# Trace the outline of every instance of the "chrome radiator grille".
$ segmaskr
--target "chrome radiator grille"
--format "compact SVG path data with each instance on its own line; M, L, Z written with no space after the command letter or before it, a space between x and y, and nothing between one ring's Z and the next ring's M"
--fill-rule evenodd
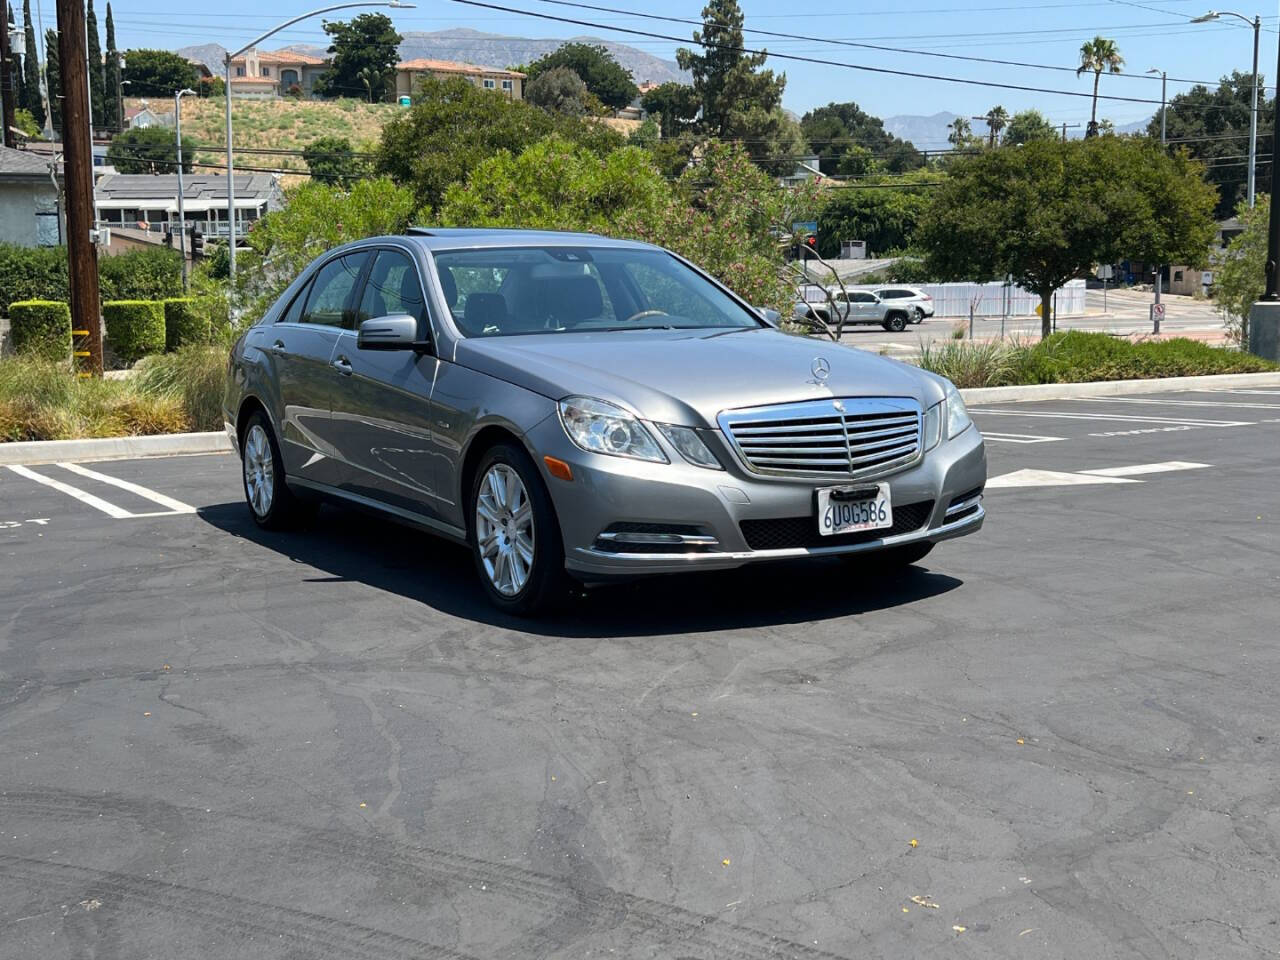
M761 474L800 477L856 478L885 473L914 462L921 454L922 412L916 401L902 398L844 398L726 411L718 419L721 427L750 471Z

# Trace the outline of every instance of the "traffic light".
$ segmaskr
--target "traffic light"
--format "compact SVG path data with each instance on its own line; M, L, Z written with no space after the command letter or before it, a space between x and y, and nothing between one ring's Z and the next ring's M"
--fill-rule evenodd
M192 259L205 256L204 239L204 234L194 225L188 228L190 239L190 248Z

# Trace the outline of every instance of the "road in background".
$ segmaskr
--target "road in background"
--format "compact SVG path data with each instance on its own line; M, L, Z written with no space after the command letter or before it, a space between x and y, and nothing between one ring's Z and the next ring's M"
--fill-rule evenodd
M1087 291L1087 312L1085 316L1062 318L1058 328L1136 336L1149 335L1152 329L1149 317L1152 294L1129 291L1107 291L1105 312L1103 290ZM922 342L950 341L957 326L963 325L967 338L968 323L966 318L932 318L898 333L887 332L880 327L864 326L846 328L842 342L864 349L901 358L919 355ZM1183 336L1215 344L1225 343L1225 332L1221 315L1213 302L1165 294L1166 317L1162 324L1162 335ZM1040 338L1041 320L1036 316L1005 320L978 317L974 322L974 339L999 338L1003 330L1005 336L1032 340Z
M248 519L233 455L0 470L0 957L368 958L586 956L718 958L1097 957L1249 958L1273 954L1277 941L1280 622L1280 388L992 405L974 411L990 443L989 521L980 535L945 544L899 580L871 578L834 561L783 564L600 588L548 621L509 620L486 605L465 551L379 520L326 508L310 532L265 534Z

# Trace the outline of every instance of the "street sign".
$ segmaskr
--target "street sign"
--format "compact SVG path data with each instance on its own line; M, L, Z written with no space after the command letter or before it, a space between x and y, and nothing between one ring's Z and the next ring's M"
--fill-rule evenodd
M1104 264L1099 267L1096 275L1098 279L1106 281L1114 278L1114 266L1109 264Z
M1152 324L1152 330L1154 334L1159 334L1161 321L1165 318L1165 305L1162 303L1153 303L1150 307L1150 317Z

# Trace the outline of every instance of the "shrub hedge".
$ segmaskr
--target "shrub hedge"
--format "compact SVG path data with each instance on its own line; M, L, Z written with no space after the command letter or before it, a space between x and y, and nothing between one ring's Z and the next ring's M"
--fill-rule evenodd
M15 352L32 355L53 360L66 360L70 354L72 338L71 333L71 317L69 305L64 302L40 300L12 302L9 307L11 337Z
M102 302L102 311L106 326L106 338L112 350L119 359L132 364L147 354L163 352L166 342L165 311L163 303L155 301L125 300Z
M99 272L102 300L160 299L182 295L181 262L177 250L158 247L99 257ZM65 247L28 248L10 244L0 244L0 316L7 316L10 304L15 301L38 300L65 301L69 299Z
M183 345L210 342L211 328L209 312L205 303L193 297L164 299L163 304L165 324L165 350L172 351Z

